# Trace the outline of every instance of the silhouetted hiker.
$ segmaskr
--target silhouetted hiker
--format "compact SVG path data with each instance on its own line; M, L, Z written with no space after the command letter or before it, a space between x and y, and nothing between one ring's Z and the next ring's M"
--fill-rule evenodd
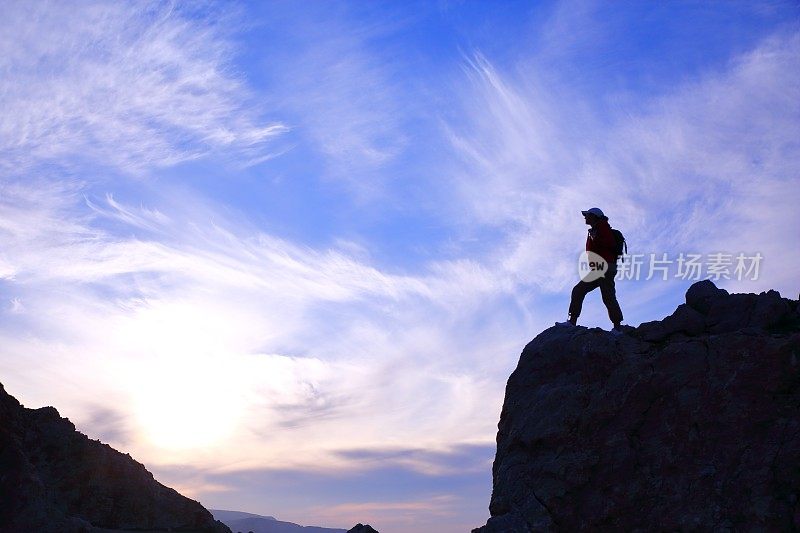
M619 254L619 246L606 217L600 208L595 207L582 212L586 223L590 226L586 243L586 251L595 253L606 261L607 269L601 276L586 281L582 280L577 283L572 290L568 321L556 324L575 326L581 312L583 301L586 295L597 287L601 290L602 299L608 311L609 316L614 326L611 332L617 334L622 333L621 326L623 316L616 295L614 278L617 271L617 258ZM595 276L586 276L592 278Z

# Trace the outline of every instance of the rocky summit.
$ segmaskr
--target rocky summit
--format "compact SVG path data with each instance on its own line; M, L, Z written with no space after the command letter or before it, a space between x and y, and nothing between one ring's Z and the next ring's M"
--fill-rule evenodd
M111 530L168 531L215 533L231 533L227 527L213 519L212 515L198 503L157 482L142 464L108 446L79 433L68 419L61 418L55 408L26 409L0 385L0 503L0 533L38 532L43 533L104 532Z
M377 531L368 524L366 525L359 523L348 531L347 533L380 533Z
M800 306L774 291L758 294L730 294L706 280L690 286L684 304L666 319L642 324L617 337L596 328L557 326L544 331L526 346L515 371L509 378L498 430L489 521L473 533L610 530L631 531L798 531L800 525Z

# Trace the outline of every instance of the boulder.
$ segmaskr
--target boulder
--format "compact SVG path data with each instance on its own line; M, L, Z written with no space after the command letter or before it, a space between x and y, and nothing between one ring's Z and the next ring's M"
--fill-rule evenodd
M646 341L653 342L659 342L674 334L678 333L690 336L694 336L700 334L705 328L705 317L698 311L686 304L681 304L671 315L660 321L655 321L643 323L635 330L634 334Z
M728 294L724 289L717 288L715 284L709 280L704 280L693 284L686 293L686 304L690 307L704 314L708 313L712 305L715 300Z

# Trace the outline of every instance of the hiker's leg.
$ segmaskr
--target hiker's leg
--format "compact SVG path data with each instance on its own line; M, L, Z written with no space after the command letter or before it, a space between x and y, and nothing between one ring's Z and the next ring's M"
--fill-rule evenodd
M598 286L597 281L589 282L580 281L573 287L569 309L569 320L575 323L581 312L584 299L588 293Z
M614 278L617 272L609 271L604 277L600 279L600 286L602 299L608 311L608 314L614 326L619 326L623 319L622 312L616 297L615 283Z

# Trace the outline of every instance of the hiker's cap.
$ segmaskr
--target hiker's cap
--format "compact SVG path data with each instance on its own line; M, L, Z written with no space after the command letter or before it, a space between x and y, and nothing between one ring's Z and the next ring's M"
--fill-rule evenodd
M595 215L596 216L600 218L607 218L601 209L596 207L594 207L590 209L585 211L581 211L581 213L585 216L589 214Z

